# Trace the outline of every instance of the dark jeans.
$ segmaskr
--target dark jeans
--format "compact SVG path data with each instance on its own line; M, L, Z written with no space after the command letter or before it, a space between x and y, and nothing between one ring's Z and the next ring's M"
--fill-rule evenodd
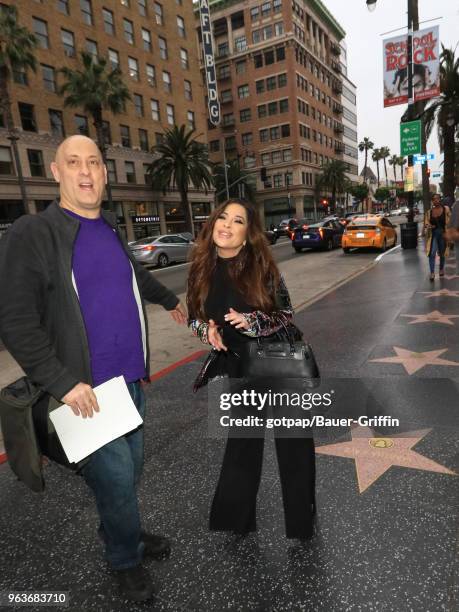
M442 230L438 229L434 229L432 232L432 238L430 251L429 258L430 272L434 274L435 268L435 262L437 251L438 251L440 258L440 271L444 270L445 262L445 258L446 242Z
M142 561L143 545L140 538L141 527L136 488L142 472L144 447L143 426L111 442L92 454L90 460L82 469L82 473L87 483L94 493L101 523L99 531L105 543L107 560L113 569L124 569L138 565ZM143 390L139 382L127 384L131 396L142 418L145 416L145 398Z

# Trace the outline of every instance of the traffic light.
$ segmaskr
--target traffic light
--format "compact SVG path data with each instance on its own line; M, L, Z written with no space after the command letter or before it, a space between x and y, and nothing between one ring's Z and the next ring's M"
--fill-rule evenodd
M426 171L427 177L430 177L431 172L430 168L427 168Z
M322 206L326 207L327 205L328 207L328 199L324 198L320 200L320 202Z
M267 174L266 167L261 167L260 172L260 177L262 182L265 183L267 180Z

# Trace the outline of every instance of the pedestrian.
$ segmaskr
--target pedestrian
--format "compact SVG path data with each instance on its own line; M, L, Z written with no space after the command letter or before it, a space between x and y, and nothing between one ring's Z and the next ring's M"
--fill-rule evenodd
M449 207L442 204L440 194L432 194L432 205L431 209L425 212L424 219L423 234L425 238L425 248L429 259L430 273L430 280L433 281L435 277L435 261L438 252L440 259L440 265L439 276L443 278L444 272L445 260L449 253L448 244L445 235L446 229L450 227L451 211Z
M94 140L75 134L62 142L51 165L53 176L59 184L60 198L39 214L21 216L0 242L0 335L5 345L33 383L39 385L48 395L70 406L76 418L91 418L99 409L93 387L118 376L124 376L131 396L142 418L145 414L145 398L140 381L148 376L149 362L147 321L144 300L162 305L177 323L185 323L185 312L177 297L136 262L116 225L116 217L100 208L108 173ZM105 546L106 558L117 579L122 597L143 602L154 595L150 577L142 565L143 556L160 557L168 554L171 543L164 537L142 531L136 489L143 466L143 425L135 430L109 443L91 455L80 471L94 494L100 520L99 534Z
M240 358L246 343L255 341L256 337L269 336L290 323L293 315L289 294L268 247L256 209L245 201L232 199L224 203L212 212L198 239L192 259L188 282L187 302L190 316L189 324L193 333L219 351L212 375L227 375L231 379L245 377L244 366ZM228 437L219 479L211 507L209 523L210 529L245 534L256 530L256 501L261 474L264 440L264 428L259 436ZM287 537L304 539L312 536L315 469L313 440L311 435L295 437L277 437L275 442L282 488Z
M456 261L456 270L455 274L459 276L459 187L456 187L455 194L456 198L452 206L451 211L451 219L449 231L447 231L447 236L454 246L455 257Z

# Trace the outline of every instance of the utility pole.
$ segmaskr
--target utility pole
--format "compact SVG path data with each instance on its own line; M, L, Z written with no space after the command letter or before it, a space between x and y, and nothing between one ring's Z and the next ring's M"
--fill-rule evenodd
M414 102L413 79L413 4L414 0L408 0L408 30L407 53L408 88L408 99L407 120L412 122L414 115ZM407 220L409 224L414 221L414 191L408 191L408 211ZM408 167L413 167L413 155L408 155Z

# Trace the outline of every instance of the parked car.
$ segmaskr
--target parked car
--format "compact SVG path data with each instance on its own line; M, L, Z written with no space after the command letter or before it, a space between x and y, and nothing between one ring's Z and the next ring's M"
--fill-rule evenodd
M265 230L265 235L268 241L271 245L275 244L277 242L278 236L276 232L272 230Z
M298 224L298 220L295 218L291 218L289 219L285 219L280 222L272 231L276 232L277 237L285 235L290 237L289 232L293 230Z
M165 267L173 262L182 262L187 261L189 252L193 245L192 239L187 238L180 234L171 234L167 235L146 237L128 244L134 256L139 263L152 266Z
M378 215L365 215L356 218L348 225L344 232L342 240L342 245L344 253L349 253L351 248L377 248L384 251L389 247L395 246L397 242L397 235L395 226L386 218Z
M292 240L292 245L295 251L299 253L305 248L312 249L319 249L330 250L341 245L341 239L343 234L344 228L338 220L334 219L324 220L317 223L309 224L303 224L296 228Z

